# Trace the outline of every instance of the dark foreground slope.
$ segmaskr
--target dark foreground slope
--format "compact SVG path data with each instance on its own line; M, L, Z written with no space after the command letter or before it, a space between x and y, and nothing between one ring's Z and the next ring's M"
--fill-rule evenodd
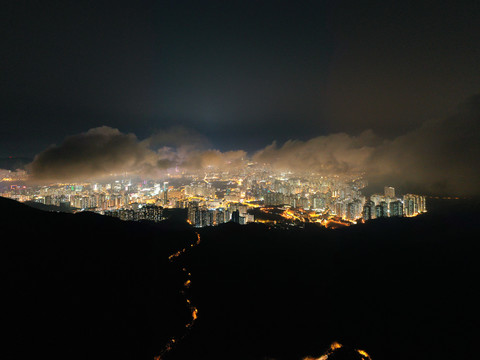
M201 229L201 243L171 264L167 262L168 255L197 239L192 230L175 223L153 224L132 223L88 213L76 214L46 213L0 197L2 290L3 304L0 321L7 346L0 349L2 358L19 359L34 357L56 359L149 359L158 354L169 337L182 335L191 316L180 293L185 279L180 267L185 266L191 274L191 284L188 296L198 311L198 318L188 335L164 359L301 359L306 356L321 356L334 340L346 346L332 355L328 359L360 359L355 349L366 350L374 360L419 359L466 359L478 357L478 319L475 315L479 302L476 296L479 270L478 207L468 208L453 213L448 209L412 219L390 219L338 230L315 228L285 231L270 230L260 225L240 226L229 224L214 228Z
M168 255L185 246L195 235L190 229L174 224L145 224L125 222L91 213L69 214L44 212L0 197L2 292L1 326L3 330L2 340L7 346L2 347L0 357L6 359L46 358L53 359L151 359L158 354L170 336L184 331L184 324L191 318L180 292L183 279L179 271L167 261Z
M198 321L183 345L170 355L169 359L301 359L306 356L321 356L334 340L351 349L328 358L349 358L344 354L357 354L353 349L364 349L374 360L419 359L466 359L478 357L478 316L479 299L476 295L479 276L478 207L455 213L457 207L410 219L387 219L340 230L310 229L305 230L275 231L259 226L237 226L233 224L202 230L202 242L184 260L192 274L191 296L199 311Z

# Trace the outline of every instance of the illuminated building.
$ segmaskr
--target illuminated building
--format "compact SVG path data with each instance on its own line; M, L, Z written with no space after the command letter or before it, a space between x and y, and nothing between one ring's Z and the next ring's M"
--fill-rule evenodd
M64 203L79 209L93 209L100 213L106 212L123 220L162 219L163 211L162 206L186 208L188 221L195 227L218 225L232 220L242 225L256 220L246 210L255 207L265 213L283 213L278 226L291 225L311 221L321 224L324 219L335 216L353 221L362 216L366 221L377 217L400 216L413 216L426 211L425 196L407 194L401 199L397 198L393 187L385 186L383 193L371 195L368 202L360 191L366 183L358 176L324 176L316 174L296 174L287 171L277 172L264 167L257 169L251 167L238 171L210 171L206 173L185 173L154 180L114 180L109 183L55 184L28 188L19 185L9 184L5 195L21 201L35 201L57 206ZM152 205L162 210L162 212L148 207ZM272 209L275 206L287 209ZM263 217L256 219L263 222ZM304 209L310 209L307 213Z
M362 215L364 220L370 220L375 218L376 212L376 206L374 202L373 201L369 201L364 204Z
M362 215L362 201L359 199L355 199L355 200L347 204L347 211L346 218L350 220L354 220L360 218Z
M381 201L380 204L375 206L375 214L376 218L387 217L388 215L388 206L386 202L385 201Z
M378 194L374 194L370 196L370 200L374 202L376 206L380 204L380 202L385 201L385 199L384 195Z
M245 223L250 223L255 221L254 216L255 215L247 214L246 213L245 219Z
M164 182L163 187L163 193L164 201L163 199L164 206L167 206L168 204L168 182Z
M426 204L426 197L424 196L418 196L418 201L419 203L418 208L420 213L423 213L427 211Z
M229 222L231 219L232 215L230 210L226 209L224 212L224 222Z
M188 216L188 221L189 221L191 225L196 226L200 224L200 216L198 202L192 202L190 203L189 203L187 212Z
M152 205L144 205L139 207L136 209L122 209L106 211L104 213L105 215L115 217L121 220L126 221L137 221L146 220L151 221L158 222L163 220L163 209L160 207Z
M384 187L384 196L388 198L395 198L395 189L392 187Z
M160 207L153 205L143 205L135 212L136 216L136 220L148 220L157 222L163 220L163 209Z
M211 226L215 225L214 224L214 211L206 209L201 209L200 212L200 227Z
M426 201L425 196L416 195L412 194L406 194L403 199L404 207L404 212L405 216L415 216L420 213L426 212Z
M232 212L232 214L231 221L235 223L240 224L240 215L239 210L236 210Z
M302 197L298 198L295 208L296 207L304 209L308 209L309 207L309 202L307 198L305 197Z
M344 217L346 216L346 204L342 201L337 201L334 205L334 210L336 215L343 218Z
M238 203L231 203L233 204L229 204L228 209L232 212L238 209L240 217L241 216L245 216L247 212L248 207L245 205Z
M267 192L264 197L264 204L267 206L276 206L283 205L284 203L284 196L282 193L272 192Z
M399 216L403 216L403 204L401 201L397 200L398 201L394 201L390 202L389 206L390 216L393 217Z
M321 196L315 195L313 198L313 206L312 204L313 209L325 209L326 204L326 200L324 196L323 197Z
M127 221L135 221L136 219L135 213L134 210L130 209L125 209L121 210L117 210L105 211L104 215L119 218L120 220Z
M226 217L226 212L222 209L217 209L215 213L215 224L218 225L229 221L230 219L227 220Z
M46 197L45 195L44 201L45 199L44 203L47 205L56 205L54 199L51 195L47 195Z

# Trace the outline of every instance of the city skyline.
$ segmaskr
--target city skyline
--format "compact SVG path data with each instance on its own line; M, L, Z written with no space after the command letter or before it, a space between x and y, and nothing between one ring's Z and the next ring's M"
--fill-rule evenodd
M30 1L9 4L5 11L5 56L0 60L5 71L1 92L7 106L3 107L0 119L0 158L28 157L32 161L32 178L40 179L94 176L124 171L143 172L166 168L174 161L190 168L207 166L212 162L234 161L245 156L293 171L312 168L341 173L357 168L366 172L371 183L403 186L434 195L469 196L479 194L480 122L479 22L480 10L476 1L445 2L434 4L416 1L359 3L354 1L333 2L289 1L227 2L181 0L177 1L106 4L67 2L42 6Z
M393 186L384 186L382 193L372 193L367 188L368 182L361 174L325 175L273 171L270 167L247 163L244 167L237 167L228 171L211 168L209 173L179 171L160 179L145 180L124 176L115 180L72 184L54 184L39 186L12 185L0 192L1 196L58 211L77 212L88 211L132 221L147 220L158 222L169 218L169 209L186 210L180 217L194 227L216 226L229 222L241 224L262 223L274 228L304 227L308 223L331 228L344 227L378 218L416 216L427 211L426 196L406 192L402 195Z

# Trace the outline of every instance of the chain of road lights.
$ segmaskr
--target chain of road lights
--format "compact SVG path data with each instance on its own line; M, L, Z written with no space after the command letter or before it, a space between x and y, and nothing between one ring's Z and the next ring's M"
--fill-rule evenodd
M192 318L190 322L185 325L187 331L183 333L180 337L173 337L169 340L160 353L160 354L154 357L154 360L161 360L165 354L172 350L173 346L183 339L184 339L188 332L193 326L197 318L198 314L198 309L192 304L190 299L186 296L186 289L190 288L191 282L190 278L191 274L184 266L181 271L186 275L187 279L184 283L181 292L185 299L188 308L192 314ZM172 262L183 254L187 251L188 247L182 249L171 255L167 259ZM191 247L197 246L201 240L199 232L195 232L197 238L196 242L190 244L190 248Z
M337 350L343 347L343 345L337 342L333 342L330 346L326 353L319 357L306 357L302 360L327 360L330 355L331 355ZM354 349L362 358L362 360L372 360L372 359L366 351L358 349Z
M191 300L187 298L185 290L189 288L191 284L191 279L190 281L191 274L184 266L182 270L187 277L187 279L184 283L184 289L180 290L185 299L187 306L191 312L192 316L192 320L184 326L189 330L193 327L198 315L198 309L192 305ZM161 360L163 356L171 350L175 344L184 339L188 332L188 331L178 338L172 337L167 343L159 355L154 357L154 360ZM327 352L318 358L306 357L302 360L325 360L337 350L343 347L343 345L337 342L333 342ZM172 262L186 252L188 248L184 248L167 257L171 263ZM362 360L373 360L366 351L358 349L354 349L358 354L362 356ZM199 245L201 240L199 232L195 232L197 238L196 242L190 244L190 248Z

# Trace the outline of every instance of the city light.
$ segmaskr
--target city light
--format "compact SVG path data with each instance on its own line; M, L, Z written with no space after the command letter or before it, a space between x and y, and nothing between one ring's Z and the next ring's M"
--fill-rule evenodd
M412 194L397 195L393 187L386 185L382 194L363 194L368 182L362 174L332 175L297 173L289 171L275 171L264 165L248 163L243 167L228 171L211 168L207 171L166 174L164 178L158 179L129 178L124 174L121 178L107 182L87 182L67 184L51 184L47 186L21 186L9 183L9 188L0 195L22 201L31 201L47 205L53 205L72 212L91 211L128 221L138 221L145 220L159 222L168 217L168 209L186 209L186 222L198 228L233 222L241 225L256 222L278 227L303 227L308 223L333 229L363 222L376 218L395 217L412 217L426 212L426 196Z

